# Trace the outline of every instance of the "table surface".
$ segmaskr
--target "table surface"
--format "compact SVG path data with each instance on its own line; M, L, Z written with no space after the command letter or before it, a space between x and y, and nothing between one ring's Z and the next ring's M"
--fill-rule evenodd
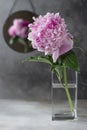
M71 130L87 130L87 100L79 100L78 103L78 120L68 121L52 121L51 104L50 102L46 101L28 101L10 100L0 100L0 130L35 130L33 129L38 130Z

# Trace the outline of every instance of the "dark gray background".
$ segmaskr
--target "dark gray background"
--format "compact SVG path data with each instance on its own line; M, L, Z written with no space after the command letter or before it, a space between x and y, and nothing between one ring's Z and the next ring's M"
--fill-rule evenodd
M31 53L23 54L17 52L8 47L4 40L2 32L3 28L3 25L6 19L13 4L14 0L0 0L0 99L8 99L6 98L15 99L25 99L32 100L30 99L37 100L47 100L51 98L50 94L51 88L51 74L49 68L49 66L44 63L21 63L22 60L29 56L39 55L40 54L36 51ZM37 14L41 14L43 15L48 12L60 12L61 16L65 18L68 28L73 35L77 37L78 41L78 45L85 50L85 56L82 55L81 52L76 50L77 54L79 57L80 64L81 68L81 72L78 79L79 84L78 85L78 98L87 98L87 48L87 0L32 0L33 3ZM28 0L18 0L17 4L14 8L13 12L20 10L26 9L27 10L32 11L32 8L28 2Z

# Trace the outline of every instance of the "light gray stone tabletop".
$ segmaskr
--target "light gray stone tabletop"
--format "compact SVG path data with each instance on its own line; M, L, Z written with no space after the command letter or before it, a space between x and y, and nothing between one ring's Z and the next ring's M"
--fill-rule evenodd
M46 101L28 101L10 100L0 100L0 130L83 130L87 130L87 100L79 100L78 103L78 120L68 121L52 121L51 107L51 103Z

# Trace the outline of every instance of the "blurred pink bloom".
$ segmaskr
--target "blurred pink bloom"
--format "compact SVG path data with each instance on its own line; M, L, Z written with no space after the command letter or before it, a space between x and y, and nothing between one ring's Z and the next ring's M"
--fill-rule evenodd
M15 28L19 28L19 29L23 27L22 23L23 25L23 19L14 19L13 24L15 27Z
M27 21L23 21L23 26L26 27L28 26L29 22Z
M47 13L46 15L42 16L41 15L37 18L32 18L34 19L34 23L33 24L29 24L29 29L30 27L31 32L29 32L28 37L28 39L32 41L32 44L33 48L37 49L37 50L45 53L45 55L50 55L51 53L54 62L56 62L56 61L59 57L61 55L67 52L73 48L73 42L71 34L70 34L66 28L66 25L64 19L61 18L59 14L60 13L53 14L55 13Z
M11 26L8 31L9 35L13 37L17 36L16 35L15 27L13 26Z
M28 34L27 33L26 28L22 28L19 35L22 39L23 38L27 37Z
M26 38L28 34L27 31L27 29L29 22L25 20L21 19L14 19L13 24L9 29L8 31L9 35L13 37L18 36L22 38Z

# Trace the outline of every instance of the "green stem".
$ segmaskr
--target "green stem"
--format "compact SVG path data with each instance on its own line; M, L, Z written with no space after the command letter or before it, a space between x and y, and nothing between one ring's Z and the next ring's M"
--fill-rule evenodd
M64 81L66 94L68 99L71 111L74 112L74 109L71 97L69 91L68 86L67 79L66 66L64 64Z
M59 81L62 85L63 88L65 88L63 83L62 82L60 76L59 78L60 75L56 69L55 69L54 73L55 72L57 77Z

